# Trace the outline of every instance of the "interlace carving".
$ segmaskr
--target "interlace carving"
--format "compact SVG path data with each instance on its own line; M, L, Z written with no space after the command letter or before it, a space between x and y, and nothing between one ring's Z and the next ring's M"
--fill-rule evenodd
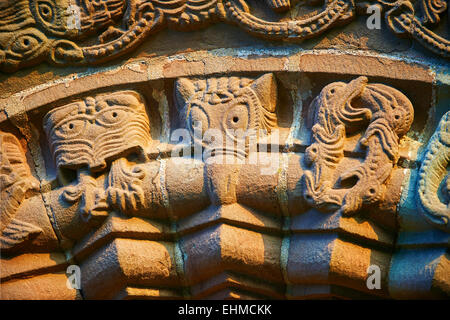
M323 10L311 17L278 21L269 21L255 16L245 0L174 0L170 1L154 0L101 0L97 1L79 0L6 0L0 6L0 70L13 71L25 66L33 65L45 60L55 65L75 65L98 64L118 57L134 49L148 37L164 28L189 31L206 27L212 23L220 21L236 25L250 34L272 40L300 40L312 38L332 28L351 22L357 15L356 6L364 7L365 3L360 4L354 0L329 0L324 2ZM376 0L386 13L386 18L391 29L398 34L412 37L434 52L445 57L449 56L449 40L441 37L426 27L438 24L441 15L447 7L447 0L421 0L421 13L417 16L412 2L408 0L390 1ZM267 0L264 4L279 12L289 10L291 6L290 0ZM98 43L85 45L85 40L99 32Z
M444 1L428 1L423 6L427 10L424 10L424 16L422 19L423 23L416 16L413 4L409 1L397 1L392 5L386 6L392 8L386 12L386 18L388 25L395 33L399 35L413 38L430 50L446 58L450 57L450 41L438 35L424 25L432 25L437 23L440 21L439 16L447 7L447 3Z

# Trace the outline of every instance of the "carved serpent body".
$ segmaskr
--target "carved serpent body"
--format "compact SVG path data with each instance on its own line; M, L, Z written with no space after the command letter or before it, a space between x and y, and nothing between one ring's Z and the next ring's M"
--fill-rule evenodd
M202 28L216 21L222 21L238 25L249 33L271 39L306 39L323 32L333 26L349 20L354 16L353 0L332 0L327 3L324 11L310 18L280 22L270 22L257 18L251 14L246 1L242 0L103 0L96 1L85 0L22 0L17 3L8 3L4 12L0 17L0 61L0 68L9 71L15 71L19 66L29 65L37 61L45 59L55 64L94 64L110 60L133 49L147 37L165 27L186 31ZM99 37L101 43L93 46L81 47L71 40L81 39L106 27L110 28ZM266 0L274 11L287 11L290 7L290 0ZM121 17L124 31L112 27ZM20 30L19 34L11 34L15 29ZM57 37L54 41L51 37Z
M448 175L448 167L450 160L450 111L443 116L435 133L431 139L427 147L423 163L419 173L419 178L417 187L419 195L418 200L418 205L427 220L448 232L450 227L449 221L450 217L449 197L450 195L450 175ZM439 197L439 190L442 183L443 196Z
M270 22L257 18L251 14L245 0L177 0L173 1L147 0L138 2L130 2L132 8L128 10L134 13L129 29L117 39L107 43L85 48L82 49L85 56L91 62L106 59L111 59L117 55L123 53L124 48L131 48L139 44L149 35L156 32L165 25L172 29L191 30L198 29L218 20L238 25L249 33L272 39L284 39L288 38L303 39L310 38L325 31L330 27L348 20L352 18L354 6L352 0L333 0L328 3L324 11L308 19L280 22ZM276 9L289 7L286 1L269 0L269 4Z

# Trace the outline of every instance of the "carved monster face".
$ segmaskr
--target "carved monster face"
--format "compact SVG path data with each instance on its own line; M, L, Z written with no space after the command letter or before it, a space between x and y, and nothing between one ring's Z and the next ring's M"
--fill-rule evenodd
M69 19L71 19L71 14L68 9L71 1L69 0L30 0L29 2L31 11L33 15L36 22L47 31L53 34L58 35L63 35L67 33L68 27ZM77 32L77 30L73 30L73 32ZM71 2L75 2L74 0Z
M97 28L103 27L112 24L115 19L123 15L125 10L126 0L26 0L30 2L30 9L36 22L43 28L54 35L62 36L75 37L79 36L87 32L93 32Z
M134 152L144 154L144 149L149 146L151 140L149 128L149 123L142 97L134 91L123 91L97 96L95 98L89 97L82 101L78 101L55 109L49 112L44 119L44 125L55 159L58 168L63 168L77 169L83 166L88 166L91 171L101 171L107 166L106 161L113 160L127 155Z
M276 82L272 74L266 74L255 80L235 77L227 78L213 78L198 80L181 79L177 81L175 93L182 120L193 137L195 142L201 144L206 150L208 155L230 154L239 157L245 157L248 151L249 137L258 133L260 129L269 131L277 125L275 110L277 98Z

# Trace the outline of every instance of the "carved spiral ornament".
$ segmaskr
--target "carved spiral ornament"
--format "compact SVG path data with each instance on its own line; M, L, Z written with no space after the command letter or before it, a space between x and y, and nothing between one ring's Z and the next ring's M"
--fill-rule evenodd
M0 15L0 40L7 39L17 47L16 32L26 30L29 44L22 44L20 50L29 54L19 54L5 42L0 47L0 70L13 72L22 67L37 64L45 60L56 65L95 65L115 59L135 49L149 37L164 28L186 31L202 29L213 23L224 22L235 25L250 34L270 40L303 40L317 37L333 28L348 24L356 18L358 12L354 0L336 0L326 1L322 10L306 18L284 19L280 21L269 21L255 16L245 0L175 0L171 1L151 0L134 0L130 1L118 0L86 1L28 0L8 1L3 5ZM420 13L416 13L412 2L408 0L389 2L377 0L386 15L387 24L396 34L411 37L433 52L444 57L449 57L449 40L440 36L427 27L439 24L441 15L447 8L447 0L421 0ZM291 10L293 6L289 0L267 0L264 5L279 13ZM97 31L101 35L85 46L85 40L91 38Z

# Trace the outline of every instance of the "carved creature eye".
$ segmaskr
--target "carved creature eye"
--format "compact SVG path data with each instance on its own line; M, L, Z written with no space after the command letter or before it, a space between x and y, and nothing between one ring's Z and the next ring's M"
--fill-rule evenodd
M203 109L201 107L197 106L193 106L190 113L189 120L190 125L192 131L196 132L200 130L201 130L202 134L206 133L205 132L209 127L209 120L207 115Z
M46 1L39 1L38 4L38 12L43 21L50 23L53 22L54 18L54 13L53 8L50 2Z
M394 116L393 114L395 121L399 122L397 121L400 121L403 117L403 116L400 111L395 110L394 112Z
M249 111L247 106L245 105L240 104L231 108L228 112L226 116L225 123L225 125L227 129L231 129L238 130L238 129L247 130L249 122Z
M85 127L85 121L83 120L78 120L74 119L76 120L70 120L64 123L55 131L56 135L62 138L68 138L73 137L77 135L82 132Z
M13 43L11 48L13 52L19 53L21 54L25 54L35 49L39 44L39 43L38 39L37 39L31 35L26 34L17 38Z
M401 109L399 108L395 108L392 115L392 119L393 123L392 124L393 128L401 131L405 129L406 122L405 121L405 115Z
M126 111L119 108L113 108L105 110L98 115L97 120L100 124L106 126L115 125L121 122L127 118L127 113Z

